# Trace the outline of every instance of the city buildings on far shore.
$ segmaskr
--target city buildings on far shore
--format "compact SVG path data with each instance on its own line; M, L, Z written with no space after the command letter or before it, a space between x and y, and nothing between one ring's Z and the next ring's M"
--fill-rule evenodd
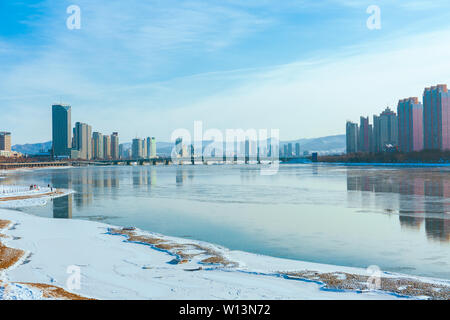
M156 157L156 138L154 137L147 137L146 140L146 156L148 159Z
M22 154L18 152L14 151L11 150L11 134L12 133L3 131L1 132L0 133L0 157L9 157L7 158L16 157L22 157Z
M119 137L118 132L113 132L110 137L111 141L110 143L111 147L111 157L114 161L115 160L119 159Z
M11 150L11 133L9 132L0 132L0 151L10 152Z
M447 85L437 85L425 89L423 95L423 117L424 149L429 149L450 150L450 92L448 92Z
M88 124L76 121L73 131L71 127L71 106L63 104L53 104L52 109L52 157L62 159L99 160L118 160L122 158L127 159L131 158L137 155L135 159L156 157L156 140L154 137L144 140L140 140L138 150L134 153L119 143L119 132L114 132L110 135L104 135L98 131L92 132L92 126ZM3 151L1 148L3 142L5 146L9 146L10 150L11 141L10 136L5 133L4 138L0 134L0 157Z
M120 159L131 159L131 148L127 148L125 144L119 144L119 155Z
M71 106L67 105L60 104L56 104L52 106L52 153L54 157L70 157L71 155L72 136L71 135Z
M372 148L373 136L372 125L369 124L369 117L365 117L367 118L361 116L360 119L359 135L358 140L358 151L363 152L370 152Z
M93 157L95 159L102 159L104 158L103 153L104 155L103 135L99 132L94 132L93 135L92 139Z
M135 160L142 159L149 159L156 158L156 138L154 137L148 137L144 139L136 138L132 140L131 149L131 151L129 157L130 157ZM123 149L122 154L124 151Z
M369 118L360 117L360 126L350 121L347 121L346 128L346 147L348 154L358 152L385 152L395 150L399 150L403 152L411 152L424 150L450 150L450 93L447 88L447 85L437 85L425 89L423 95L423 105L417 97L413 97L399 100L397 108L397 114L387 107L379 116L373 115L373 127L369 123Z
M292 143L288 143L288 147L287 154L288 157L292 157L293 155L293 145Z
M396 113L388 107L378 116L374 115L373 118L373 144L371 149L375 152L382 152L391 147L395 148L398 144L398 119Z
M412 97L410 98L400 100L398 106L398 127L399 149L403 152L411 152L423 150L423 105L419 101L417 97Z
M356 153L358 150L358 143L359 139L358 137L359 135L358 124L350 121L347 121L346 126L346 152L347 154Z
M301 156L300 151L301 153L300 144L301 143L296 143L295 146L295 155L296 157L300 157Z
M131 152L133 160L134 159L141 159L142 157L143 152L142 147L142 140L138 138L136 138L132 140Z
M107 135L103 136L103 159L111 159L111 137Z
M90 160L92 159L92 126L88 125L89 124L77 122L73 130L73 135L72 150L76 152L72 154L71 158Z

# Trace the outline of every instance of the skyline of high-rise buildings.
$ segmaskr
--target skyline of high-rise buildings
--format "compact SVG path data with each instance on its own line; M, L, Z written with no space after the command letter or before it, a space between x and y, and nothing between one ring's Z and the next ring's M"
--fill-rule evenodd
M397 107L397 114L388 107L379 116L373 115L373 128L369 121L369 117L360 117L360 126L348 120L346 124L346 149L347 153L363 152L371 152L375 153L396 150L403 152L409 152L425 150L450 150L450 92L448 92L447 85L443 84L425 88L423 95L423 105L416 96L399 100Z
M136 138L133 139L131 145L131 158L136 159L148 159L155 158L156 156L156 138L154 137L148 137L144 139Z
M448 92L447 85L437 85L424 89L422 105L417 98L410 98L399 100L396 113L388 107L379 115L373 115L373 125L369 121L369 117L360 117L359 125L350 121L346 124L346 153L359 152L380 152L392 150L398 150L406 152L428 149L450 150L450 110L450 92ZM103 135L99 132L92 133L92 125L76 121L75 127L71 131L71 106L66 104L52 104L52 146L51 153L55 157L83 159L87 160L96 159L119 159L130 155L128 151L129 147L120 145L118 132L114 132L110 135ZM156 157L156 141L154 137L149 137L139 142L139 150L130 148L131 157L144 158ZM296 144L294 153L293 143L284 144L283 153L286 157L299 156L300 146Z
M135 155L139 158L151 158L156 157L156 139L153 137L149 137L143 140L139 140L139 148L129 154L124 146L119 143L119 133L115 131L110 135L104 135L100 132L92 130L92 126L86 123L80 122L76 122L72 130L71 125L71 105L55 104L52 107L52 144L51 155L55 158L66 158L86 160L101 160L105 159L110 160L117 160ZM9 141L9 149L10 147L10 139Z

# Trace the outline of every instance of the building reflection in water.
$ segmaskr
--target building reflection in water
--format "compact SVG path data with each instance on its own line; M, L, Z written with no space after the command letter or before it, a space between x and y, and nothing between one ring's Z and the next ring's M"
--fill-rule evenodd
M152 167L151 166L150 172L148 184L150 186L155 186L157 183L157 173L156 168Z
M134 187L138 187L141 186L146 185L150 188L152 186L156 185L156 170L154 167L148 166L140 166L138 167L132 171L132 182Z
M119 170L111 169L113 170L109 170L108 173L109 174L107 178L110 182L110 185L113 190L117 190L118 189L120 185L119 178Z
M257 180L261 173L259 168L252 170L248 170L250 169L243 167L245 168L240 168L240 178L241 182L248 184L254 184Z
M132 174L132 181L133 187L139 187L144 184L145 178L145 171L143 167L139 166L140 167L133 167Z
M402 227L416 230L420 230L424 220L425 215L424 192L424 177L416 176L406 177L404 175L398 183L399 192L399 220Z
M73 184L76 186L75 202L76 208L83 208L89 206L93 201L93 192L94 182L93 184L94 178L93 180L94 169L84 168L73 172L72 177Z
M436 176L433 176L424 182L424 195L434 200L426 200L425 205L426 218L425 221L425 229L429 237L436 240L446 241L450 241L450 219L443 219L440 217L441 213L448 214L450 205L448 201L450 197L450 180L448 176L445 180Z
M53 218L64 219L71 219L72 217L72 201L73 195L71 194L66 196L53 199Z
M399 220L401 227L419 231L423 224L428 239L446 242L450 242L450 221L448 217L450 210L450 172L437 170L410 169L394 170L381 169L371 170L347 169L347 191L362 191L358 199L362 201L362 207L372 205L367 201L373 201L374 206L388 212L399 212ZM376 197L376 193L391 193L398 196L388 203L384 197ZM349 192L348 200L350 205L357 200L354 193Z
M186 173L183 167L181 166L177 166L176 173L176 184L179 185L183 185L184 182L186 178Z
M187 183L185 182L191 183L194 181L195 175L195 168L194 170L192 166L181 165L177 165L176 168L176 185L182 186L182 185Z
M98 189L104 189L105 187L108 183L107 179L105 179L105 171L103 170L98 170L94 178L94 187Z
M74 204L77 209L89 207L93 203L94 197L106 192L109 188L113 197L117 195L119 186L119 170L115 168L91 168L87 167L85 168L79 168L72 170L62 171L55 171L51 174L51 178L50 180L53 187L58 188L71 189L75 191L68 201L71 207ZM56 201L56 207L61 207L58 205L59 200L62 205L62 200L55 199Z
M53 209L53 217L61 219L72 219L73 195L71 194L63 197L54 198L52 201ZM72 175L70 171L52 171L50 176L51 186L55 188L72 189L73 187L72 179Z

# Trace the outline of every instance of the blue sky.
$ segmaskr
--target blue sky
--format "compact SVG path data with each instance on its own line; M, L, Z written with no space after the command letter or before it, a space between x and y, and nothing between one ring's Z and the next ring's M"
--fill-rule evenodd
M360 0L280 0L211 0L203 1L151 0L105 1L101 0L45 1L0 1L0 130L13 131L13 143L39 142L51 140L51 104L61 100L72 105L72 120L90 123L95 130L105 133L119 131L122 143L135 137L154 136L161 141L168 141L173 130L179 128L192 129L194 120L203 120L205 129L250 128L279 128L282 140L340 134L344 133L346 119L357 121L360 115L370 115L381 112L387 104L394 108L399 99L411 96L421 96L424 86L450 82L450 2L441 0ZM66 26L66 8L73 3L81 8L81 30L69 30ZM366 27L367 7L375 4L381 8L381 30L370 30Z

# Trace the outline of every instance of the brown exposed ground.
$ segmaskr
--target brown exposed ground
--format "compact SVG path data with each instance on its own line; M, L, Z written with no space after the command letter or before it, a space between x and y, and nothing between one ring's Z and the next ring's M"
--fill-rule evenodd
M87 298L67 291L62 288L59 287L46 284L36 283L18 283L26 286L31 287L38 289L42 292L44 298L50 299L63 300L94 300L96 299Z
M42 292L44 298L52 299L75 300L94 300L87 298L68 292L62 288L50 285L37 283L19 283L27 286L36 288ZM4 245L0 242L0 271L8 269L17 263L21 258L25 252L19 249L11 248ZM8 227L12 222L5 220L0 220L0 231ZM4 287L7 292L8 289L8 284L0 281L0 287ZM7 236L0 233L0 238L6 238Z
M40 194L32 195L17 196L7 197L2 197L1 196L0 201L5 201L22 200L34 198L38 198L48 196L56 195L60 195L64 193L64 192L56 190L57 191Z
M147 236L137 235L133 229L125 228L110 229L112 234L126 236L128 241L144 243L149 244L155 247L178 255L180 258L179 264L187 263L194 257L205 256L200 263L225 266L237 266L237 264L226 259L218 252L208 247L193 243L181 244L173 242L153 236ZM427 283L411 279L401 278L392 278L380 277L380 290L406 296L425 296L437 300L450 300L450 286ZM322 282L326 288L330 289L345 290L354 290L359 291L368 289L367 283L369 276L358 275L341 272L327 273L321 273L314 271L300 271L298 272L279 272L293 279L302 279ZM67 291L62 288L46 284L36 283L19 283L21 284L41 290L44 298L52 299L71 300L94 300ZM0 270L4 270L9 268L15 264L23 255L24 251L17 249L6 247L0 241ZM7 228L12 222L5 220L0 220L0 230ZM8 285L0 282L0 285L7 289ZM197 251L194 253L188 253L185 251ZM5 236L0 233L0 237Z
M7 247L0 243L0 270L4 270L9 268L11 267L18 262L23 255L24 253L22 250L16 249L11 248Z
M180 244L152 236L148 236L136 235L136 232L130 228L116 228L110 230L112 234L119 235L125 235L129 241L149 244L159 249L168 251L179 256L181 260L177 264L187 263L193 258L199 256L206 256L200 263L209 264L214 264L221 265L225 267L233 266L237 266L237 263L229 261L218 252L210 248L196 244ZM187 253L193 250L198 251L197 253Z
M203 260L200 262L207 264L217 264L228 265L229 263L230 262L220 256L212 256L214 257L210 257Z
M112 234L121 235L125 235L129 241L146 243L158 248L177 254L182 259L178 264L190 261L193 257L204 256L200 263L226 266L237 266L237 264L226 259L218 252L208 247L193 243L183 244L175 243L153 236L148 236L136 235L136 232L130 228L118 228L110 230ZM441 300L446 300L450 299L450 287L448 286L431 284L411 279L393 278L388 278L382 277L380 283L380 290L405 296L426 296L432 299ZM348 290L356 290L354 291L368 290L367 282L370 277L340 272L330 273L321 273L313 271L302 271L300 272L279 272L290 278L312 280L324 283L325 287L329 289ZM197 253L189 253L186 251L194 251ZM200 268L194 271L201 270Z
M22 250L10 248L5 246L0 242L0 270L4 270L9 268L19 261L19 259L23 256L24 252ZM4 229L10 225L10 221L4 220L0 220L0 230ZM6 236L0 233L0 238L6 238Z
M0 230L5 229L10 223L10 221L4 220L0 220Z
M450 300L450 287L448 286L427 283L411 279L401 278L392 278L380 277L380 290L406 296L426 296L435 300ZM326 288L330 289L347 290L368 290L367 282L369 278L368 276L364 276L340 272L330 273L321 273L313 271L302 271L300 272L287 272L281 273L292 278L304 279L318 281L324 283Z

